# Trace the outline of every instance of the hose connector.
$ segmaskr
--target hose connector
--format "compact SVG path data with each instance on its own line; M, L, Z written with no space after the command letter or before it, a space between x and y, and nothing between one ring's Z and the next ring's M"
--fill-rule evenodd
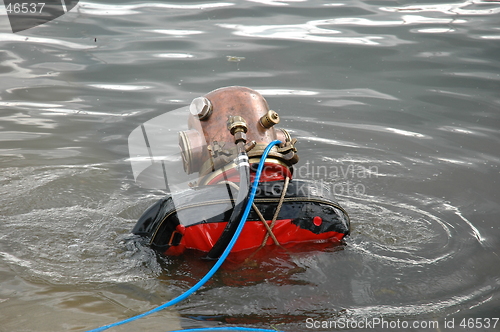
M236 144L240 142L246 143L246 133L248 129L246 122L244 118L240 116L229 116L227 123L227 127L231 134L234 136Z

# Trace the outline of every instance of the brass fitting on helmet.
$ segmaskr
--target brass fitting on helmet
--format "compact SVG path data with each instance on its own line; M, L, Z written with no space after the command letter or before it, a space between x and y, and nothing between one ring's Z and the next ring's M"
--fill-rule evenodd
M229 116L227 123L227 127L230 132L234 137L235 141L236 144L241 141L244 143L246 142L246 133L248 129L246 122L243 117L239 116Z
M279 123L280 119L278 113L272 110L269 110L266 114L261 117L259 121L262 126L267 129Z

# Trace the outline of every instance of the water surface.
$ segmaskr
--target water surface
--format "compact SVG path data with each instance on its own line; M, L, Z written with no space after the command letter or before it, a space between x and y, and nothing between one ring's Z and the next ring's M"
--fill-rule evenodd
M259 90L282 118L281 125L298 138L301 176L329 182L352 219L352 233L343 246L298 248L291 253L272 248L243 263L229 263L198 293L171 309L116 329L160 331L229 324L297 331L307 330L306 320L331 321L383 318L388 321L437 321L442 331L445 321L498 316L500 301L499 212L500 46L499 1L468 1L460 2L350 1L346 2L257 0L232 2L160 1L81 2L70 13L42 26L13 35L4 12L0 24L0 299L1 331L81 331L120 320L156 307L191 287L210 267L195 257L161 258L129 233L144 209L165 193L136 185L128 158L127 138L131 131L149 119L185 105L195 98L221 86L240 85ZM328 167L328 174L317 171Z

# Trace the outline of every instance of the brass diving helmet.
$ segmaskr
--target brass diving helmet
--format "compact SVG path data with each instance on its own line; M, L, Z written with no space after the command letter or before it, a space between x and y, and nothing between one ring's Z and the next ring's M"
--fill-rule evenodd
M280 140L282 143L272 149L266 162L282 165L290 170L292 165L298 162L297 151L295 147L296 139L292 139L288 131L284 129L279 129L274 126L279 123L280 117L275 111L269 109L267 102L260 93L249 88L237 86L231 86L217 89L201 97L195 98L190 105L190 112L188 118L188 130L179 132L179 143L185 172L189 174L199 172L199 185L210 184L216 173L224 172L235 166L233 160L236 154L236 147L234 133L234 128L238 127L245 131L246 137L246 143L245 148L251 163L259 160L266 146L274 140Z

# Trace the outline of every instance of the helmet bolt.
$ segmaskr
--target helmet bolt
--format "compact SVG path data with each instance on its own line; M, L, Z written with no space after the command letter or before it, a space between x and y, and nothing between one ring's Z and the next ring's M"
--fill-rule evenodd
M189 107L190 112L193 116L197 116L200 120L207 120L211 114L213 109L211 102L205 97L198 97L194 99L193 100Z

